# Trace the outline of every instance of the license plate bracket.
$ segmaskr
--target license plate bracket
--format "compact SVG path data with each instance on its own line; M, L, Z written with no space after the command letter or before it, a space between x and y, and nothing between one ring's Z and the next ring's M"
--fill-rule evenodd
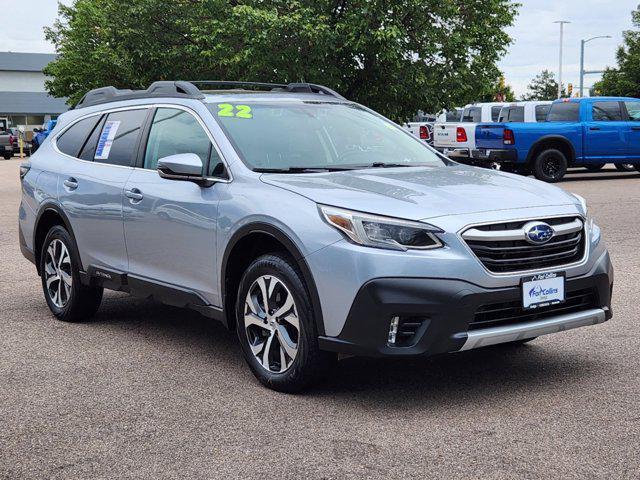
M521 289L522 307L526 310L530 310L563 303L566 301L566 291L565 293L566 276L565 272L549 272L521 278Z

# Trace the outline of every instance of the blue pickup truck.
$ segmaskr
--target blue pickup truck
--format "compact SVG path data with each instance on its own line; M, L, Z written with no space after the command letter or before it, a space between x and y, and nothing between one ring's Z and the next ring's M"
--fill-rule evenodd
M592 170L597 170L607 163L614 163L619 170L627 170L631 164L640 172L640 99L615 97L591 97L574 99L563 99L555 101L548 112L546 121L538 123L484 123L475 127L476 149L474 156L477 161L500 164L503 170L527 174L532 173L541 181L556 182L562 179L569 166L582 166Z

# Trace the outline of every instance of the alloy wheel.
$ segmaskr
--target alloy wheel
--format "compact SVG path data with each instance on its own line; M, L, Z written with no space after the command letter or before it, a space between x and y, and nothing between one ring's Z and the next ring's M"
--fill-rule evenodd
M70 299L72 283L71 261L68 249L62 241L58 239L54 239L49 245L46 252L44 272L46 289L50 299L57 308L64 308Z
M554 157L549 157L544 160L542 166L542 170L544 174L550 178L556 178L559 174L561 170L558 159Z
M250 287L245 300L244 311L244 324L250 349L260 365L266 370L272 373L283 373L290 368L297 355L300 336L300 324L295 301L292 294L283 282L273 275L263 275L256 279Z

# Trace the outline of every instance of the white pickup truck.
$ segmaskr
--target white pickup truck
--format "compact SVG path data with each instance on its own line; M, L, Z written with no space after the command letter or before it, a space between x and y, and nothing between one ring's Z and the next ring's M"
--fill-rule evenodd
M404 126L408 131L428 144L433 146L433 129L435 123L449 123L453 122L457 123L461 120L463 109L461 108L457 108L450 111L443 110L437 117L422 116L424 118L414 118L414 121L404 124Z
M454 159L462 161L471 161L473 158L473 151L475 148L475 128L478 123L495 122L498 120L501 109L507 104L503 102L493 102L491 103L478 103L465 106L460 123L445 123L437 122L434 126L434 141L433 145L437 150Z
M522 102L516 102L508 104L502 107L498 119L498 123L517 122L524 123L542 122L546 121L546 117L552 103L551 101L524 101Z

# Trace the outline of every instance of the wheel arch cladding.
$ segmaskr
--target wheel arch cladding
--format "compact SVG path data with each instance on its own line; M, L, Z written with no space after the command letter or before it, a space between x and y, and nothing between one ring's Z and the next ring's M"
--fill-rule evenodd
M78 251L74 234L69 221L65 213L58 205L52 203L43 206L40 210L36 219L36 226L34 230L34 234L33 242L36 267L39 275L41 274L40 269L40 261L42 248L46 235L53 226L60 225L66 229L74 242L74 248ZM77 261L81 262L79 256Z
M549 149L556 149L562 152L565 156L569 164L573 163L576 159L575 150L572 144L565 137L559 136L544 136L532 145L527 159L527 163L533 162L542 151Z
M235 307L237 299L237 292L241 278L246 269L255 259L264 254L281 252L286 254L294 260L302 275L311 299L314 315L315 326L319 335L324 335L324 326L321 306L314 279L301 251L286 233L274 226L262 223L252 223L244 226L234 233L227 245L223 257L221 271L222 300L227 327L233 329L235 324Z

